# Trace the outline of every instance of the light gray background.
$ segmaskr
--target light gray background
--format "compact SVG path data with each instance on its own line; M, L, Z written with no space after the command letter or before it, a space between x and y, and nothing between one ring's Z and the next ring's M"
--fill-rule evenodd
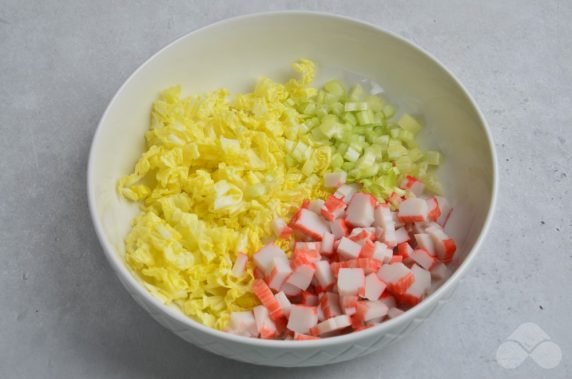
M568 1L346 1L139 1L40 1L0 0L0 322L0 378L295 378L502 377L572 377L571 279L572 273L572 209L570 195L572 171L572 3ZM96 125L109 100L128 75L154 52L181 35L218 20L246 13L280 9L306 9L327 11L360 18L408 38L434 54L460 78L479 103L492 128L499 157L500 196L494 222L479 257L454 296L452 302L421 326L414 335L379 353L347 363L317 368L290 370L258 367L227 360L195 348L161 327L137 306L118 282L104 258L88 214L85 185L88 150ZM495 361L496 349L522 322L536 322L561 348L564 357L557 369L540 369L530 358L516 370L501 369Z

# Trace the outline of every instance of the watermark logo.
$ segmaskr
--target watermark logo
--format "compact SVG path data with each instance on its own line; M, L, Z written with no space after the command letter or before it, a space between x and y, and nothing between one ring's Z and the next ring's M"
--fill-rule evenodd
M496 359L499 365L504 368L511 369L519 367L529 357L539 366L545 369L551 369L558 366L562 358L562 353L560 347L555 343L551 341L549 336L535 323L524 323L517 328L507 339L507 340L498 347L496 354Z

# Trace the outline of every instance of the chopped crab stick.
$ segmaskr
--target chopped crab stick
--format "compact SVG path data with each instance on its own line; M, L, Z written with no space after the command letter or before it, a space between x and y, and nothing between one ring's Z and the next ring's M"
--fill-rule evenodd
M324 186L327 188L337 188L339 187L346 182L347 173L344 171L337 171L339 172L328 173L324 174Z
M273 262L274 258L282 258L287 259L286 255L283 250L274 244L270 243L262 248L258 252L253 255L253 259L255 264L265 275L269 275L273 268Z
M319 302L319 296L309 292L305 291L303 291L301 297L301 304L312 306L318 306Z
M321 336L326 335L331 333L345 328L351 325L351 321L349 315L340 315L328 319L316 325L315 330L317 334Z
M387 204L380 204L375 208L374 213L374 219L375 225L379 227L384 228L389 224L394 224L393 216L391 211Z
M366 257L372 257L375 251L375 245L371 240L367 239L363 242L359 255L359 257L365 258Z
M378 272L378 275L382 281L384 281L387 285L387 289L391 292L395 294L401 294L405 292L413 282L414 278L413 274L410 269L406 267L403 263L392 263L383 265Z
M398 218L401 222L408 223L427 221L428 217L428 207L427 203L424 199L420 198L409 198L400 203L399 207Z
M294 248L294 258L302 258L309 262L314 262L320 260L321 256L320 252L321 248L321 242L296 242Z
M323 204L321 208L319 213L325 219L329 221L339 218L345 215L345 212L347 205L343 200L336 197L332 195L330 195Z
M358 301L357 308L355 316L357 320L364 321L370 321L374 319L381 318L387 315L389 309L387 305L380 301Z
M268 309L271 319L275 321L285 316L279 303L266 283L261 279L255 279L252 285L252 291L262 304L264 306Z
M393 249L390 249L386 244L382 242L376 241L374 244L374 250L372 254L372 258L379 261L383 263L389 263L393 255Z
M398 254L403 257L404 260L406 260L410 257L414 250L409 243L405 242L400 244L397 247L397 254Z
M392 248L396 246L398 242L394 224L388 224L384 229L383 227L383 232L382 236L380 240L386 244L388 246Z
M435 224L427 228L426 231L429 235L434 245L436 254L437 256L442 262L446 263L450 263L456 250L456 245L453 239L446 235L439 225Z
M428 253L433 256L435 256L435 248L433 240L429 234L424 233L420 233L414 235L418 247L423 249Z
M292 231L292 229L288 226L284 220L280 218L277 218L273 220L272 225L273 230L275 234L278 238L285 238L291 235Z
M270 319L268 311L266 307L261 305L254 307L253 312L256 324L257 331L260 338L265 339L270 339L276 336L277 330L275 323Z
M393 220L393 216L391 211L387 205L382 204L375 207L374 213L375 225L382 231L378 235L378 240L386 243L390 247L394 247L397 243L397 237L395 231L395 224Z
M388 202L379 204L373 196L359 191L356 185L339 183L340 177L330 173L328 177L337 192L323 200L305 200L287 225L281 218L272 221L277 238L291 238L292 253L290 259L281 248L270 242L251 257L255 265L252 291L262 304L249 312L232 312L227 330L232 333L249 337L303 340L333 336L367 328L396 317L420 302L451 274L447 265L453 259L456 249L455 241L444 232L442 224L446 222L443 213L450 214L450 208L445 199L437 196L429 197L423 195L423 183L409 176L402 182L402 190L393 193ZM239 253L231 271L234 276L240 277L245 270L249 257Z
M356 314L358 301L358 296L354 295L342 295L344 296L340 296L340 304L344 314L351 315Z
M322 312L325 319L328 319L335 316L342 314L342 311L340 307L340 296L336 293L328 292L322 294L319 299L319 306Z
M288 278L286 282L302 290L306 290L309 286L314 276L315 270L314 265L310 264L301 264L296 267L292 273Z
M302 291L301 289L288 283L284 283L281 288L281 291L284 292L287 296L292 297L298 296Z
M364 270L360 268L341 268L338 274L338 279L337 284L338 292L341 296L350 295L354 295L363 294L364 289L365 285L365 281Z
M352 198L348 206L346 213L346 221L350 224L357 227L368 227L372 225L374 221L374 209L376 205L376 201L374 197L368 194L362 193L361 192L355 194Z
M410 239L409 233L407 231L404 227L398 228L400 229L395 230L395 240L396 244L400 244L409 241Z
M424 184L422 182L411 176L407 176L403 181L400 188L411 191L415 196L420 196L423 192L424 188Z
M366 276L365 281L364 298L370 300L378 300L386 288L386 284L378 277L376 273L371 273Z
M416 263L423 268L427 270L431 270L431 269L436 263L436 259L427 252L426 250L422 249L415 249L410 255L411 259Z
M389 292L384 292L380 298L379 300L388 306L388 308L391 308L396 306L396 302L395 297L388 293Z
M317 239L321 239L323 234L330 231L328 224L317 214L308 209L301 208L297 216L292 225L293 229L311 238Z
M281 310L284 315L284 316L288 317L290 313L291 305L291 303L287 296L285 292L281 291L275 295L275 298L278 302Z
M320 199L314 199L316 200L312 200L309 204L308 209L317 214L321 214L321 210L324 204L324 200Z
M349 203L351 200L353 196L358 190L358 186L354 184L344 184L338 188L334 194L334 196L338 198L343 199L345 203Z
M231 312L230 317L229 327L229 331L235 334L251 337L256 337L258 334L257 325L252 311L243 311L241 312Z
M328 232L326 232L322 237L322 241L320 249L320 253L323 255L331 255L334 251L334 246L335 238L333 234Z
M333 262L330 266L333 273L335 277L338 277L340 269L345 268L361 268L367 276L370 273L378 271L382 264L383 263L372 258L359 258L338 262Z
M349 229L344 219L340 218L330 221L330 225L331 231L333 234L336 240L348 235L349 231Z
M404 293L399 296L399 300L404 303L410 306L413 306L417 304L422 300L426 293L429 289L431 284L431 274L419 266L415 264L411 267L411 271L414 277L414 281Z
M436 262L436 263L430 270L432 279L438 280L442 280L448 278L449 274L449 270L446 265L440 262Z
M342 237L338 246L337 251L338 255L346 259L350 259L359 257L362 247L357 243L353 241L346 237Z
M292 271L289 261L285 258L281 257L275 257L273 260L273 267L271 272L268 278L268 284L270 288L276 291L279 291L282 285L286 280L287 278L291 277Z
M317 325L318 319L317 311L316 307L307 306L303 305L292 305L289 318L288 317L287 329L297 333L306 334L308 333L310 329Z
M335 282L335 280L332 272L330 263L327 261L319 261L314 264L315 268L315 277L317 280L319 285L322 290L327 290L331 288Z
M235 262L232 268L232 275L236 277L241 277L245 270L247 262L248 262L248 256L242 253L239 253Z

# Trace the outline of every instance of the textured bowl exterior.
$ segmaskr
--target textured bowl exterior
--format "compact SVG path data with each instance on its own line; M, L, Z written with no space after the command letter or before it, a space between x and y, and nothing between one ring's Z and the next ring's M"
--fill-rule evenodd
M338 16L307 12L278 12L240 17L223 21L184 36L159 52L139 68L118 91L104 114L94 137L88 167L88 198L94 226L106 256L120 280L135 300L161 324L192 344L225 357L254 364L289 367L316 366L344 361L376 351L407 335L450 299L461 277L472 263L490 223L496 199L497 179L494 145L483 117L471 97L457 80L432 57L407 41L368 24ZM448 232L461 242L455 271L452 276L421 303L397 318L357 333L315 341L267 341L237 336L210 329L188 318L175 308L164 304L150 294L126 266L122 258L124 238L138 207L118 198L114 187L118 178L128 173L144 147L132 141L142 138L148 123L148 108L160 89L178 83L197 93L224 85L234 90L245 89L257 75L267 74L280 80L285 76L280 67L303 55L324 62L335 62L339 67L379 81L392 96L391 101L406 109L421 112L427 125L424 138L450 157L440 170L447 195L456 208ZM346 71L324 69L323 78L336 77Z

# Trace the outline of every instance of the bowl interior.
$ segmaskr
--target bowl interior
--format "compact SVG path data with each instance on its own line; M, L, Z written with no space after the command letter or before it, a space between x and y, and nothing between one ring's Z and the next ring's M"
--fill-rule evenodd
M89 181L90 200L95 223L110 258L120 265L124 237L129 229L131 220L138 210L137 205L121 200L116 193L116 180L131 171L144 146L144 133L149 126L150 106L161 89L180 83L187 92L200 93L223 86L233 91L248 91L258 76L264 75L276 80L285 80L293 74L289 63L301 57L312 59L318 64L317 85L330 78L342 78L350 82L360 78L367 78L381 84L389 100L401 109L419 117L425 126L421 136L422 146L442 151L444 161L439 174L447 197L455 208L446 230L458 241L457 266L473 248L483 229L493 201L494 183L493 152L482 120L470 99L451 75L427 55L405 41L367 25L343 18L307 13L276 13L229 20L195 32L178 40L158 53L137 70L119 91L104 114L93 142L90 164Z

